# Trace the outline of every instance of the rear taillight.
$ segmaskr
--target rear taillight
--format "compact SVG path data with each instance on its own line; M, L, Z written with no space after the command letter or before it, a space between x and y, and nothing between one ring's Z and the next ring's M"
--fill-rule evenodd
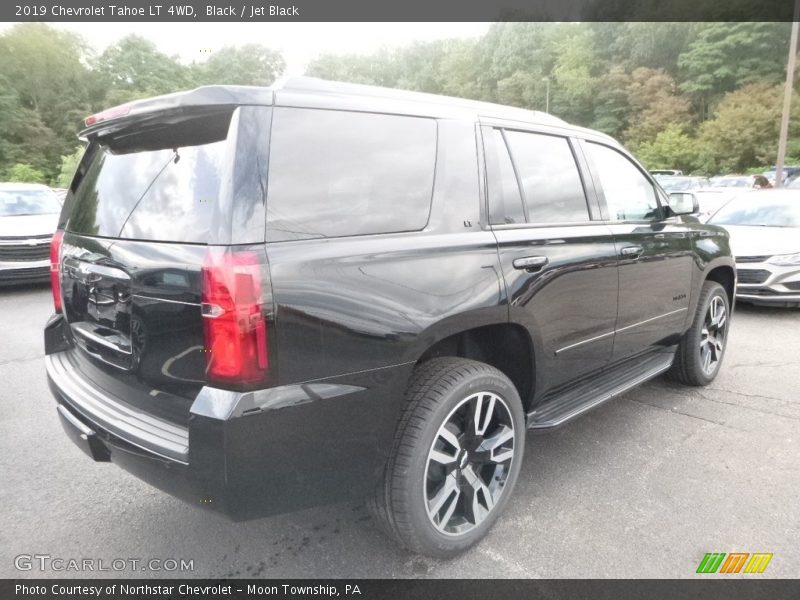
M210 248L203 266L202 310L204 325L208 379L222 383L247 384L264 381L268 368L267 333L261 284L262 263L257 252L215 248Z
M84 120L85 126L88 127L97 123L119 117L128 115L130 111L130 105L120 105L86 117Z
M52 237L50 248L50 277L55 311L58 313L62 311L62 302L60 272L60 256L63 237L63 230L57 230Z

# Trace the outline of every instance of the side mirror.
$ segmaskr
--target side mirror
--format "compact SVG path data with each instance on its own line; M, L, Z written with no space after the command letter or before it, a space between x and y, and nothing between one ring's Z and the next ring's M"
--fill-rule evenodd
M669 205L674 215L687 215L699 212L699 204L696 196L690 192L673 192L669 194Z

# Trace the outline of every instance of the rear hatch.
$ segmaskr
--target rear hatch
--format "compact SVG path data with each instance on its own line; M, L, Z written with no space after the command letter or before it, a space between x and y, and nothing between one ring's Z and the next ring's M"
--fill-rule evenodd
M223 319L214 322L217 330L224 319L223 309L208 304L210 273L230 256L247 256L245 263L257 265L259 276L248 281L249 287L269 282L263 244L263 183L261 170L251 164L241 166L236 155L247 154L244 163L259 157L259 139L266 140L269 111L263 107L214 106L175 110L109 122L107 129L95 127L88 137L89 145L65 201L59 270L62 308L74 348L68 351L71 366L94 385L135 408L184 427L188 423L189 408L201 387L213 379L214 354L232 345L231 338L221 338L207 322L221 313ZM248 290L249 311L265 317L264 295ZM235 376L223 380L222 387L247 386ZM243 111L250 113L244 127Z

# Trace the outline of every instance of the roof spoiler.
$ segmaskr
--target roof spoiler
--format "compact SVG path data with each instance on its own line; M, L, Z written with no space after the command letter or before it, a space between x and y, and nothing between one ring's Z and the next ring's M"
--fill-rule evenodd
M204 86L192 90L164 95L136 101L110 108L87 117L84 122L86 126L79 134L79 138L84 141L103 131L113 131L136 119L165 112L181 111L185 109L248 105L274 105L274 92L271 88L248 86Z

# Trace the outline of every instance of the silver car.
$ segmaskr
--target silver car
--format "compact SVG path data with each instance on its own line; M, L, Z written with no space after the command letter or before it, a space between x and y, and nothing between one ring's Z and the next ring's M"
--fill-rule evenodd
M707 177L697 176L662 176L657 178L658 182L665 191L669 192L688 191L692 191L708 187L710 186L710 181Z
M57 226L61 204L53 191L44 185L15 183L0 183L0 285L41 281L48 281L50 270L50 243Z
M737 262L737 278L736 299L755 304L782 306L800 306L800 191L788 189L756 191L736 197L724 206L709 219L708 223L720 225L730 233L730 243Z

